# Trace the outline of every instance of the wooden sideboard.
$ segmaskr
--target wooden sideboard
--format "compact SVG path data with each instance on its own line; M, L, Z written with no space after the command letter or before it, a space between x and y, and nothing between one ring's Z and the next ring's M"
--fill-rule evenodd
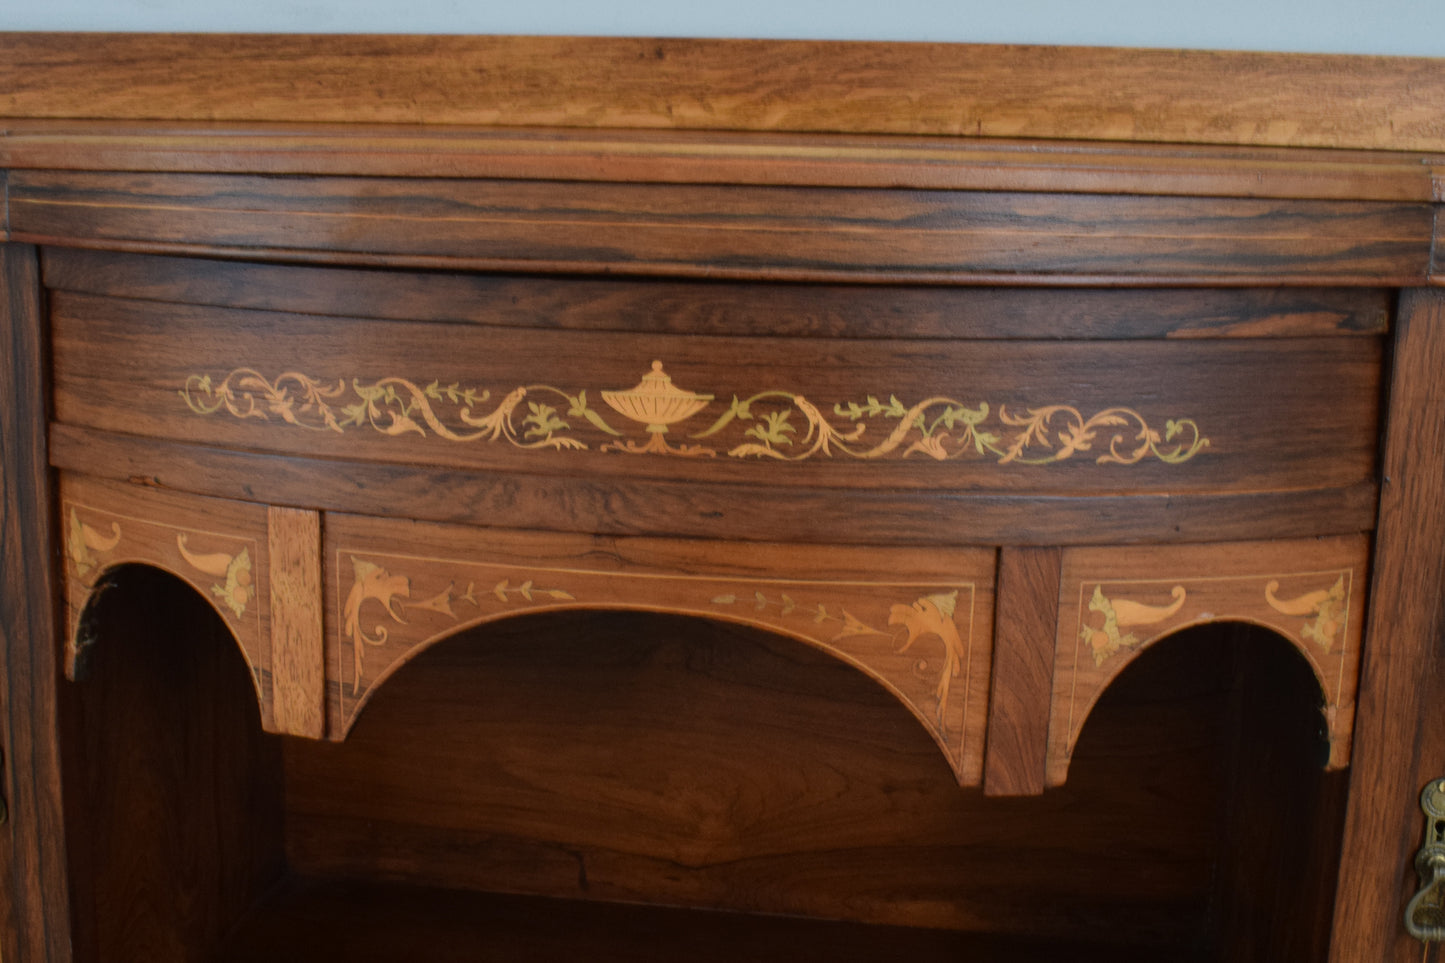
M1430 60L930 45L484 38L0 35L3 363L0 654L6 820L0 835L0 956L19 961L734 959L1437 961L1403 924L1427 832L1419 795L1445 768L1445 297L1440 266L1445 170L1445 63Z

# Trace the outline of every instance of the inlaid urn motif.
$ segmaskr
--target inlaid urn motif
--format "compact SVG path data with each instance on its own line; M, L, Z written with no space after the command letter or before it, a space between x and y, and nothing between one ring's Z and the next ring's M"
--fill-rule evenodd
M617 412L634 421L644 424L650 436L645 446L631 441L611 443L607 448L635 453L649 452L665 454L712 455L714 451L698 446L671 447L664 438L669 425L685 420L698 413L714 399L713 395L685 391L675 386L663 369L663 361L655 360L649 373L643 376L638 385L628 390L603 390L601 394L604 401Z

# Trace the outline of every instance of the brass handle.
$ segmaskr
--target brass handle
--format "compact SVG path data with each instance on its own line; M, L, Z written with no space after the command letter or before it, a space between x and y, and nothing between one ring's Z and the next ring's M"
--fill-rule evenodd
M1405 922L1407 930L1413 938L1426 942L1445 942L1445 778L1434 780L1425 787L1421 797L1421 807L1426 817L1425 839L1414 861L1423 887L1410 901L1406 909Z

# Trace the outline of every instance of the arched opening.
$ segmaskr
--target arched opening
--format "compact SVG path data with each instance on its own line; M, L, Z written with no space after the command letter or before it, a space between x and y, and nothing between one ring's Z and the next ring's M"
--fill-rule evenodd
M1089 717L1067 785L1032 799L995 799L959 786L927 733L894 697L859 671L808 645L744 625L634 611L564 611L527 615L469 629L428 648L381 686L344 744L262 735L245 667L213 609L175 578L138 568L100 602L96 623L104 635L88 682L67 687L67 816L83 845L73 856L81 959L228 960L472 960L501 945L525 960L574 959L579 938L601 958L770 960L825 953L829 959L1312 960L1250 949L1259 925L1315 920L1303 889L1322 892L1326 881L1295 879L1284 838L1295 832L1333 846L1343 783L1314 769L1312 678L1280 641L1226 625L1197 628L1157 644L1114 682Z
M1159 733L1172 733L1173 750L1138 768L1139 788L1157 799L1157 817L1135 823L1119 839L1125 851L1169 853L1168 859L1189 858L1208 885L1189 895L1205 901L1196 946L1201 959L1239 961L1322 960L1326 957L1349 772L1325 772L1330 750L1322 709L1324 702L1316 672L1294 644L1268 628L1238 621L1191 626L1155 643L1116 677L1094 708L1077 744L1066 789L1096 801L1108 795L1110 759L1149 758L1142 746L1155 746ZM1146 860L1125 860L1147 872Z
M178 577L145 565L127 564L107 573L108 588L93 597L84 617L94 642L87 647L85 680L61 685L63 786L76 960L142 960L173 963L207 960L236 921L283 873L280 741L261 732L253 675L228 629L209 601Z
M96 573L90 581L81 585L85 600L75 615L70 637L67 641L65 666L66 674L70 679L83 679L89 671L92 653L104 636L97 626L105 597L114 589L135 584L146 584L146 576L134 574L145 571L155 571L191 589L194 595L219 614L218 601L214 592L209 596L196 585L174 571L147 563L134 561L110 565ZM234 635L225 626L222 620L222 630L235 647L252 682L255 699L259 702L264 696L264 669L255 663ZM245 579L248 592L251 578L248 572ZM145 591L132 587L130 591Z
M562 567L524 568L505 563L436 562L429 581L413 582L420 563L406 557L351 554L342 584L341 644L331 649L332 673L341 683L329 692L328 733L344 740L361 711L398 669L433 645L490 622L547 611L644 611L731 622L774 633L818 649L873 678L903 703L932 735L962 784L975 784L980 777L987 709L992 592L976 578L927 579L922 584L833 578L758 581L705 577L680 571L612 573ZM814 571L826 561L818 551L774 561L784 570ZM992 562L976 551L959 554L964 564L987 570ZM564 551L585 556L591 549L576 543Z

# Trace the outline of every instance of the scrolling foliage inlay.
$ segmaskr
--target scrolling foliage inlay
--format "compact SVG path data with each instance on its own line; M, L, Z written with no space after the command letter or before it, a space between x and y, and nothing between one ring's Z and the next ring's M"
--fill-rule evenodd
M565 608L629 608L719 617L786 633L808 641L869 672L902 698L945 750L960 779L976 779L978 747L966 734L967 726L983 724L970 709L970 690L986 684L987 650L974 645L978 624L978 591L971 577L942 582L761 579L722 575L621 572L594 569L403 555L348 546L335 551L337 632L334 638L336 737L342 736L379 683L416 652L452 631L510 614Z
M80 673L86 649L95 641L82 628L81 616L94 592L105 587L103 572L128 562L154 566L177 576L211 597L236 638L249 666L263 707L267 701L269 684L262 676L267 659L253 560L260 558L256 537L241 531L212 531L215 522L200 509L176 511L173 504L157 509L150 518L96 507L65 496L62 504L65 523L66 583L69 626L64 670L72 680ZM101 499L105 492L87 493Z
M179 393L191 411L204 416L223 412L239 419L276 420L299 428L339 433L368 429L389 436L415 434L459 443L504 441L518 448L617 451L631 453L802 461L818 455L874 460L918 454L939 461L968 457L993 460L999 464L1048 465L1090 452L1098 464L1131 465L1150 458L1172 465L1188 461L1211 444L1191 418L1166 419L1161 432L1136 410L1116 405L1088 416L1070 405L1054 404L1012 410L980 400L972 404L941 395L906 404L896 394L834 403L831 416L800 394L778 389L737 397L704 429L688 437L696 442L732 431L734 440L726 447L668 443L666 433L712 406L715 396L677 389L658 360L635 388L597 392L612 411L646 430L645 444L629 438L589 403L587 390L570 391L542 384L514 387L493 405L490 390L434 380L424 385L401 377L324 381L294 370L271 378L252 368L236 368L217 381L208 374L192 374Z
M1367 566L1368 540L1353 536L1302 541L1143 548L1075 548L1064 553L1047 769L1049 785L1062 784L1080 731L1099 696L1120 672L1151 644L1187 626L1220 621L1245 622L1267 627L1289 641L1310 666L1320 686L1330 747L1329 769L1341 768L1349 759L1361 634L1357 577Z

